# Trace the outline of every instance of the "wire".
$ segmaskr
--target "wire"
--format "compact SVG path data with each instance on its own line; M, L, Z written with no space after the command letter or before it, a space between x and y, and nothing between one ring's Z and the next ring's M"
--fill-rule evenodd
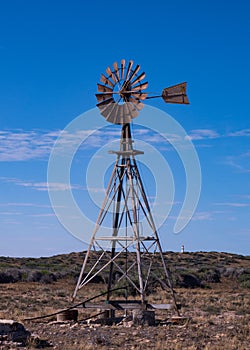
M111 289L113 290L106 291L93 297L87 299L83 302L81 302L70 307L59 311L57 312L45 315L36 317L28 318L23 319L23 321L30 321L34 320L41 319L54 316L77 307L95 299L106 294L117 290L126 289L126 287L118 287L120 288Z

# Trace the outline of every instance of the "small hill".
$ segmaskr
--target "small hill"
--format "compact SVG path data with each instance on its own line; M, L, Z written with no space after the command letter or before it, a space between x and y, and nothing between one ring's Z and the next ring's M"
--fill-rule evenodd
M183 253L165 252L164 255L168 266L172 273L173 282L176 287L192 288L205 286L210 283L234 282L238 282L241 287L250 288L250 256L246 256L221 252L187 252ZM51 283L60 279L69 278L77 279L83 260L85 252L77 253L63 254L50 257L32 258L24 258L0 257L0 283L30 282ZM90 259L94 262L98 258L99 252L92 252ZM97 283L101 281L105 282L107 277L107 270L102 273L102 279L97 279ZM125 255L121 255L120 260L125 260ZM128 258L135 253L128 253Z

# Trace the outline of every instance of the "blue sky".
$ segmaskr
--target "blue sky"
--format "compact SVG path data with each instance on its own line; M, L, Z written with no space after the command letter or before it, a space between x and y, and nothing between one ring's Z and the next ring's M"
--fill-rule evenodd
M180 123L194 144L200 160L202 175L202 187L200 200L193 218L187 227L177 235L172 232L176 214L183 199L183 171L173 150L164 153L176 178L177 187L175 199L176 206L170 213L169 218L161 230L164 249L178 251L183 243L189 251L226 251L249 255L250 245L249 211L250 207L250 125L249 121L250 39L249 2L241 0L236 2L220 1L128 1L124 2L110 1L25 1L12 0L0 4L0 170L0 208L1 236L0 255L11 256L42 256L81 250L83 246L82 242L67 232L58 221L51 207L47 189L47 168L50 152L59 134L75 117L95 107L96 84L107 66L120 59L132 59L142 67L149 82L149 91L161 92L163 88L184 81L188 81L188 94L191 104L187 106L165 104L162 100L151 100L150 104L168 113ZM90 155L101 145L101 136L93 146L82 150L75 158L72 174L73 190L79 202L83 201L82 180L81 173L86 166ZM94 209L89 215L96 217Z

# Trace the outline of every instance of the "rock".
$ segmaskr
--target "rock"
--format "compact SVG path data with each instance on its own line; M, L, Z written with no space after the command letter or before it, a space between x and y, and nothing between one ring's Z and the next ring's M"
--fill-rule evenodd
M0 336L6 336L6 337L9 341L18 342L19 342L25 345L26 344L28 339L31 334L30 332L26 330L22 323L12 320L1 319L0 322Z
M134 309L133 312L133 321L134 325L142 325L155 326L155 312L153 311L144 310L138 309Z
M29 347L38 348L47 348L52 346L52 344L46 340L40 338L38 335L32 334L29 338L29 339L28 343Z
M134 323L132 320L130 321L125 321L123 324L124 327L129 327L127 328L133 327Z

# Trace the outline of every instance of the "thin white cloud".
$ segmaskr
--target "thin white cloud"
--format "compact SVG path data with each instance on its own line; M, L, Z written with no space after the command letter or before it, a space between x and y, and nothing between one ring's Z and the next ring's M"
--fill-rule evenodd
M192 218L192 221L209 221L213 220L213 214L212 212L204 211L202 212L196 212Z
M8 202L6 203L0 203L0 207L12 207L23 208L27 207L27 208L31 207L34 208L51 208L51 205L42 204L31 202ZM65 208L66 207L62 205L60 206L52 206L55 207Z
M197 212L192 216L191 220L194 221L209 221L213 220L213 212L205 211L201 212ZM181 216L183 217L175 216L169 216L168 219L172 219L175 220L180 219L184 220L185 219L189 219L190 217L190 215L186 215L188 216Z
M141 135L139 136L147 135L150 131L149 129L143 128L136 128L134 131L134 135L136 136Z
M250 150L246 152L241 155L244 159L245 156L245 158L250 157Z
M14 219L3 219L2 222L3 224L10 225L20 225L21 223L21 222Z
M168 206L172 206L170 207L182 204L182 202L180 201L167 201L163 202L165 201L158 202L156 197L154 196L148 196L148 198L154 205L155 206L163 206L161 205Z
M250 137L250 128L246 128L248 129L244 129L237 131L229 133L228 136L233 137L242 137L247 136L245 137Z
M5 212L0 212L0 215L3 215L5 216L12 215L10 216L15 215L21 215L22 213L21 212L9 211L3 211Z
M227 215L227 220L234 221L236 220L236 218L232 216L231 217L230 211L226 210L213 210L209 211L201 211L197 212L192 216L191 220L194 221L211 221L215 220L217 215ZM178 218L181 219L185 219L189 218L189 217L188 213L186 216L183 216L180 218L177 216L169 216L168 219L170 219L177 220ZM223 205L226 203L215 203L215 205Z
M250 128L246 128L248 129L244 129L236 131L230 132L220 133L216 130L212 129L194 129L190 131L186 137L188 139L193 141L202 140L214 139L218 138L233 137L249 137L250 135ZM176 141L180 140L180 135L175 135L167 134L163 136L167 137L170 141L172 140ZM250 150L246 155L246 156L250 156ZM145 131L144 134L146 134Z
M30 131L16 130L9 130L5 131L0 131L0 161L25 161L33 159L42 159L47 158L60 131L47 132L39 130Z
M248 238L250 234L250 228L243 228L239 230L239 234L240 233L247 236Z
M243 195L239 195L238 197L244 199L250 200L250 193L249 195L247 194Z
M210 129L193 129L195 130L191 130L186 138L193 141L199 140L203 140L219 138L220 136L217 131Z
M222 163L228 165L235 169L240 173L250 173L250 169L246 167L246 165L244 161L244 165L239 164L239 163L242 159L243 156L243 158L246 156L240 155L237 157L231 157L233 156L227 157L227 159Z
M59 191L74 190L78 190L82 188L82 187L78 185L74 185L63 183L49 183L49 185L45 182L23 182L18 184L19 185L31 188L32 189L39 191L47 191L48 189L51 191Z
M42 214L32 214L29 216L34 217L55 217L57 216L53 213L44 213Z
M0 181L10 183L12 183L18 186L26 187L33 190L42 191L48 191L48 189L51 191L57 191L76 190L83 189L83 187L79 185L75 185L63 183L50 183L44 182L26 181L15 178L12 178L0 177Z
M222 206L237 207L241 208L245 207L249 207L250 205L250 203L234 202L222 202L220 203L214 203L215 205Z
M41 160L47 160L56 141L58 149L61 148L64 153L79 144L83 140L81 147L90 148L97 148L103 146L105 142L110 141L117 137L118 140L120 136L120 130L78 130L72 133L62 130L47 131L43 130L34 130L26 131L17 129L15 130L0 130L0 161L18 161ZM57 140L58 136L64 136Z
M34 207L45 208L49 208L52 206L48 205L34 203L24 202L10 202L8 203L0 203L0 207L7 207L5 206L12 207Z
M249 137L250 135L250 129L244 129L232 132L230 132L222 134L218 133L216 130L210 129L193 129L195 130L191 130L188 135L187 138L193 141L202 140L212 139L230 137Z
M93 193L105 193L106 190L103 188L93 187L89 187L84 189L87 191Z
M49 155L59 135L63 136L58 142L57 146L61 147L64 152L69 149L78 145L80 141L85 140L81 146L83 148L98 148L113 140L120 138L120 129L108 129L86 130L78 130L72 134L67 131L57 130L23 130L19 129L13 130L0 130L0 161L18 161L41 160L48 160ZM186 138L193 141L215 139L221 137L250 137L250 129L244 129L222 135L215 130L211 129L195 129L190 131ZM151 130L140 128L134 130L134 137L147 142L152 143L162 144L166 141L165 136L169 141L171 143L181 141L179 135L170 134L162 135L155 133Z

